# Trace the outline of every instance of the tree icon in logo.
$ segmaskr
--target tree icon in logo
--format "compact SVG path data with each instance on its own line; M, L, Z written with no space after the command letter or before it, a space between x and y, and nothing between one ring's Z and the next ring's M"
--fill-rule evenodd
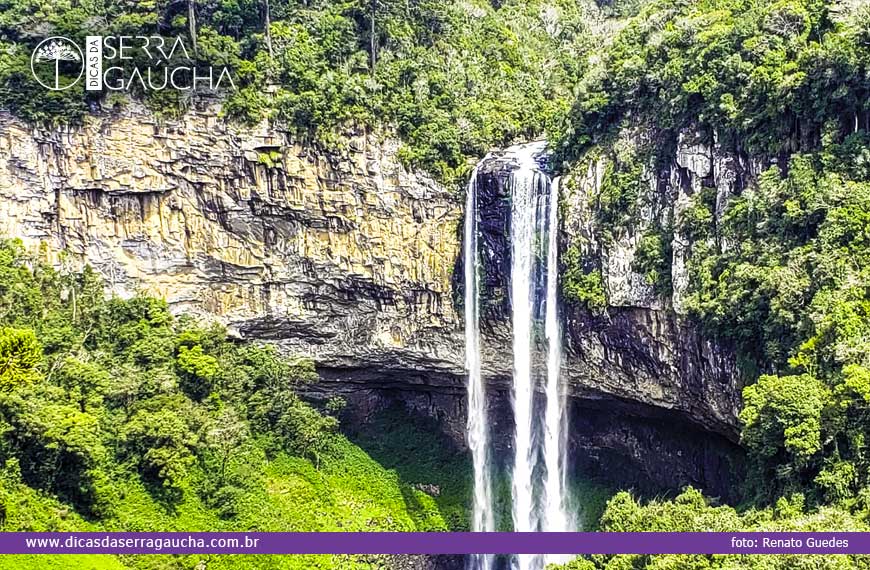
M41 42L34 51L31 58L31 69L36 80L45 88L57 91L68 89L77 83L81 76L83 70L81 49L72 41L63 37L51 37Z

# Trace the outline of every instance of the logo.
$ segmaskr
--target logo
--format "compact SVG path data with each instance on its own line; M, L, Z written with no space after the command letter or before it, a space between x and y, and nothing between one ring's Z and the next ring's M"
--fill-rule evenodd
M85 91L127 91L144 92L168 89L180 91L217 91L222 88L236 89L229 68L199 65L190 55L181 37L169 38L158 36L89 36L85 37L84 52L73 40L55 35L40 42L31 57L31 69L35 79L44 87L53 91L62 91L74 86L85 75Z
M84 69L81 49L72 41L64 37L57 36L44 39L34 51L31 57L31 69L35 79L44 87L53 91L62 91L75 85L81 77Z

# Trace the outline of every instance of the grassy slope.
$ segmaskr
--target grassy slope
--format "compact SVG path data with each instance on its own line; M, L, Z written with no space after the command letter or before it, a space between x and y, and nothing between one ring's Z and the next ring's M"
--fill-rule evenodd
M308 460L281 454L268 461L258 445L251 445L233 460L250 466L250 476L258 480L253 492L246 493L234 518L223 520L192 491L196 483L194 474L182 501L172 506L161 504L139 481L124 481L124 496L114 516L97 523L88 522L64 505L22 484L3 482L2 491L6 499L7 511L3 530L72 531L128 530L199 531L213 530L240 531L353 531L406 530L446 528L439 506L432 497L403 483L395 471L384 468L361 449L342 437L337 437L334 447L317 468ZM317 556L97 556L34 556L0 557L0 569L58 568L108 570L127 568L148 569L193 568L201 558L207 561L209 570L246 568L250 569L369 568L370 562L347 557ZM453 506L453 516L459 516L458 506Z
M402 483L406 503L413 506L411 511L420 530L468 530L468 507L471 501L472 469L469 457L455 448L447 437L439 434L438 427L431 421L412 416L398 407L393 407L377 415L366 425L350 436L353 441L365 450L382 465L394 471ZM431 484L439 488L438 496L433 497L418 489Z

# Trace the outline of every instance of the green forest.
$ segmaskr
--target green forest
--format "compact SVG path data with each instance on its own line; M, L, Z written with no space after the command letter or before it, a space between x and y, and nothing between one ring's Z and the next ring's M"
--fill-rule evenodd
M675 230L692 237L688 311L710 334L733 341L758 381L744 391L743 443L751 453L756 483L755 498L768 501L783 493L803 492L813 504L858 498L867 484L864 443L870 333L870 187L867 138L870 10L842 23L834 19L829 4L821 2L687 2L650 5L616 37L597 74L583 84L583 92L574 105L564 145L567 158L594 144L606 146L619 128L629 125L650 130L650 161L672 152L679 133L689 130L712 142L714 132L723 147L779 159L741 194L729 201L718 224L714 224L716 187L703 187L672 227L658 230L672 233L641 249L649 280L667 279L671 269L661 241L669 243ZM629 174L637 165L619 163L605 175L598 224L610 233L631 222L639 207ZM580 288L583 274L567 284ZM660 283L665 294L671 284Z
M0 531L229 530L369 531L440 531L466 528L467 467L454 455L433 449L431 439L409 426L392 436L382 433L376 451L394 458L389 469L338 432L338 416L346 403L336 396L316 408L302 401L296 390L317 378L311 361L285 359L271 346L231 341L222 328L171 316L164 301L142 296L125 299L104 297L102 283L93 273L56 270L24 251L18 241L0 242L0 452L4 461L0 478ZM192 568L200 558L132 556L119 560L110 556L37 557L0 557L0 568ZM368 567L378 561L314 557L211 557L208 568L299 568ZM435 496L420 489L421 485L436 485L445 490Z
M196 46L188 39L187 53L202 65L228 66L238 89L225 93L224 112L238 121L255 123L266 118L280 121L306 139L328 145L341 145L341 134L356 128L385 128L400 135L405 143L402 158L408 165L423 168L444 181L457 182L489 148L551 130L570 107L572 90L585 66L583 56L591 40L587 20L592 8L574 0L552 2L445 2L438 0L188 0L117 1L113 0L13 0L0 2L0 104L29 120L46 123L80 121L90 110L114 104L103 92L85 92L82 81L66 91L49 92L37 84L30 71L30 55L47 30L82 43L86 35L189 37L195 29ZM181 113L191 104L190 98L171 90L145 93L145 100L153 109L169 115ZM195 20L190 22L188 5L194 5Z
M717 188L706 183L680 216L644 235L635 264L664 300L671 296L671 244L676 234L689 237L687 315L711 337L736 346L746 384L740 421L748 471L738 504L728 506L689 487L674 497L642 498L623 490L610 498L590 525L606 531L870 530L870 8L857 2L813 0L655 0L647 2L376 0L144 0L0 0L0 106L37 125L78 124L89 114L125 104L110 93L44 90L30 77L30 51L51 33L81 40L87 34L180 35L195 39L197 61L231 68L238 89L217 95L229 121L277 121L311 144L340 147L349 131L370 130L399 136L405 165L429 172L456 190L477 160L493 147L544 136L553 143L560 171L569 175L592 152L613 157L596 200L596 228L605 241L633 226L640 212L640 173L672 162L681 135L769 165L717 214ZM223 329L172 314L160 299L107 297L96 274L52 267L14 241L3 241L0 255L0 530L466 530L470 472L464 458L415 452L430 445L423 433L404 431L377 440L393 464L374 458L340 432L341 398L312 406L296 393L317 377L312 361L288 359L269 346L231 340ZM580 558L563 567L574 570L870 568L870 556L600 556ZM576 243L562 253L564 299L600 315L608 305L597 259L585 259ZM208 568L376 568L380 561L363 557L211 558ZM191 568L196 557L40 557L40 568ZM135 94L159 114L177 115L196 103L176 94ZM641 133L638 153L627 159L617 148L626 131ZM0 568L27 568L32 559L0 557ZM443 486L437 498L419 489L422 483Z
M636 265L665 298L672 292L670 244L676 232L691 239L686 306L690 316L711 335L737 346L748 385L743 392L741 443L748 453L748 477L741 484L744 498L736 510L689 489L671 501L640 502L623 492L613 497L601 519L601 529L623 531L668 530L866 530L870 511L868 448L870 376L870 173L867 169L870 72L870 10L833 2L708 0L700 2L652 2L625 25L593 69L583 76L559 145L567 168L593 149L614 156L597 199L596 223L606 239L631 226L638 217L640 168L673 157L680 135L691 132L699 141L743 156L772 158L774 163L729 201L717 219L717 190L711 181L691 197L691 204L666 227L656 227L642 241ZM864 568L870 561L862 557L615 556L575 561L569 568ZM569 265L563 286L566 296L593 309L602 305L599 274L575 254L564 259ZM624 128L645 132L638 155L620 161L614 148Z

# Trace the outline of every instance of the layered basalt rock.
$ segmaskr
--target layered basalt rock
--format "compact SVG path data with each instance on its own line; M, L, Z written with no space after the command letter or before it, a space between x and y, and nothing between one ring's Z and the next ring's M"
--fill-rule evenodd
M589 176L575 174L561 181L563 224L562 248L578 244L603 260L608 308L597 315L572 302L562 302L566 348L562 374L567 377L569 394L580 399L598 401L603 406L616 406L639 415L655 415L664 411L732 440L737 439L737 420L742 384L732 350L703 336L694 324L649 285L643 276L631 269L637 241L645 228L644 220L611 247L601 244L595 233L594 204L589 201L596 193L600 178L595 173L603 166L596 160ZM495 152L478 167L478 202L480 209L480 252L484 275L481 294L483 369L494 382L504 388L509 384L511 361L504 358L504 348L510 346L509 309L510 228L510 174L514 167L509 156ZM675 206L663 198L660 207L670 215Z
M112 114L90 117L80 129L36 130L7 115L0 115L0 235L20 237L31 250L46 242L53 255L65 250L73 261L95 267L115 294L129 295L138 290L166 298L174 310L217 317L239 336L281 342L291 351L311 356L326 366L391 365L459 372L461 336L451 294L452 262L460 252L456 230L462 214L453 195L425 175L410 173L397 162L398 142L363 134L351 138L344 152L326 152L300 142L287 132L263 124L255 128L240 128L222 119L216 107L205 108L174 121L162 121L135 105Z

